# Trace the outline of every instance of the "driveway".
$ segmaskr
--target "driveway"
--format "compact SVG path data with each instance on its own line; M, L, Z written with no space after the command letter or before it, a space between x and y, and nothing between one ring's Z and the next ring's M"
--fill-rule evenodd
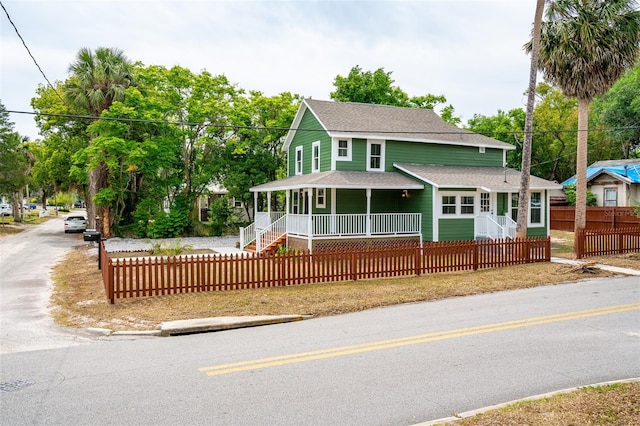
M83 332L57 326L50 317L49 300L52 292L51 269L73 247L85 243L82 238L82 234L65 234L63 230L63 215L39 225L31 227L21 233L0 239L0 354L71 346L87 341L88 336Z

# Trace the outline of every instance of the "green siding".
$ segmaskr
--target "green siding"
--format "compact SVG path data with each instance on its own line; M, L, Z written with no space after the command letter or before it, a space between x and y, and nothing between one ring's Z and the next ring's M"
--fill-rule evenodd
M312 146L313 142L320 141L321 171L330 170L331 146L331 139L310 111L306 110L298 128L313 130L311 131L296 131L292 141L288 149L288 176L295 176L295 153L297 147L303 146L303 174L311 173Z
M352 161L336 161L336 170L343 171L366 171L366 157L367 143L366 139L358 139L354 138L351 143L352 155Z
M538 227L534 228L528 227L527 230L527 236L530 237L543 236L547 236L547 232L546 226L544 227Z
M364 189L358 190L336 189L336 214L359 214L366 213L366 208L367 204L366 197L366 192Z
M503 166L503 151L499 149L486 148L486 152L481 155L477 147L450 145L444 145L432 143L404 142L402 141L386 141L385 166L385 171L394 171L393 164L398 163L468 166L499 167Z
M439 241L473 240L475 238L474 231L474 219L461 218L459 219L439 219Z
M402 190L373 190L371 198L371 213L392 213L400 211L400 202L402 199Z
M313 206L312 210L313 214L330 214L331 212L331 189L325 189L325 208L317 208L316 205L316 193L317 189L314 189L313 196Z

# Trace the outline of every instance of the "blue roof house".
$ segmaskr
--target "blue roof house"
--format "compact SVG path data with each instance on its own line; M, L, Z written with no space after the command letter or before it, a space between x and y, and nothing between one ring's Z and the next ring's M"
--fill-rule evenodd
M599 161L594 163L587 168L587 187L597 198L598 206L610 206L631 207L637 205L640 201L640 159L627 159L625 160L613 160ZM576 183L576 175L571 178L561 183L565 186Z

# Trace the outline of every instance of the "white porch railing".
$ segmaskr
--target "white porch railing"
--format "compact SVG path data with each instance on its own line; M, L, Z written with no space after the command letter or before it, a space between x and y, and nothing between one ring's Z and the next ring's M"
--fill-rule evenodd
M379 214L336 214L292 215L287 215L287 234L291 235L319 237L332 237L382 235L421 234L421 213L381 213Z
M505 215L503 216L497 216L497 220L498 224L502 227L504 232L503 234L503 238L507 238L515 239L517 223L510 218L512 217Z
M257 212L255 216L255 226L257 230L265 229L271 225L274 222L278 220L285 215L285 212Z
M286 233L286 229L287 219L286 215L282 215L268 226L266 228L256 231L256 252L260 253L263 249L268 247L282 237Z
M243 249L250 244L256 239L255 226L255 222L246 227L240 227L240 248Z
M516 224L509 216L475 216L475 233L476 237L484 237L494 239L503 239L507 238L514 239L515 235Z

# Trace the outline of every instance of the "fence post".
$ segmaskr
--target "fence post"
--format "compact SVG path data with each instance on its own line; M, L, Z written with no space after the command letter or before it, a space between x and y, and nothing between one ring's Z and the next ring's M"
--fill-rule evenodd
M617 253L620 254L624 253L625 252L624 247L624 235L622 232L618 232L617 235L617 245L618 245L617 249Z
M415 275L420 276L421 274L421 248L419 244L415 249L414 255L415 257Z
M357 275L356 258L356 254L354 250L352 250L350 254L351 262L351 279L354 281L358 280L357 279Z
M477 271L479 267L479 240L474 240L473 243L473 271Z
M106 273L107 277L107 295L110 301L110 305L115 303L114 288L114 270L115 268L110 257L105 263L107 263L107 269Z

